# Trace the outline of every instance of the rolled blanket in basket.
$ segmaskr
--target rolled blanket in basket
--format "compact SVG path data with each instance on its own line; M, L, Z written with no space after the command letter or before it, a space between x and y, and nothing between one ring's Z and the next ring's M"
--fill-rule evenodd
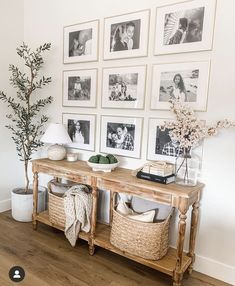
M65 227L65 235L73 247L75 246L80 230L87 232L91 231L90 230L90 218L92 207L92 195L88 187L84 185L75 185L68 190L64 195L64 207L66 220Z

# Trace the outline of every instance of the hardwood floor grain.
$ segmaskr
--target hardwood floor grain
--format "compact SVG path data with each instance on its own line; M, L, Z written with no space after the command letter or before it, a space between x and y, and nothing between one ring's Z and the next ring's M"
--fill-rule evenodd
M11 286L14 284L8 277L9 269L13 266L18 265L24 268L26 274L25 279L19 284L23 286L109 286L163 286L172 285L171 278L159 272L105 250L97 248L94 256L89 256L87 242L79 240L76 247L72 248L63 233L48 226L40 224L37 231L33 231L31 223L21 223L14 221L11 217L10 212L0 213L0 286ZM224 283L202 274L194 272L191 276L183 280L183 286L228 286L229 284Z

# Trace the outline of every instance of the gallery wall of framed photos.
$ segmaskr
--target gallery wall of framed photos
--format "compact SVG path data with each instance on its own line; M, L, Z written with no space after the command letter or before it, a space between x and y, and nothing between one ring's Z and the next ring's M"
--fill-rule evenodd
M164 144L170 143L168 134L159 132L159 122L172 119L172 115L169 111L169 98L178 98L190 105L201 114L206 113L207 107L211 61L210 56L213 46L213 37L216 8L216 0L190 0L183 2L176 1L172 4L145 9L117 15L107 15L107 17L65 25L63 31L62 103L63 109L62 121L66 125L73 143L68 146L82 153L81 159L87 159L91 152L100 153L112 153L120 156L120 161L127 167L129 161L141 163L147 160L159 160L164 159L173 162L176 158L164 153Z

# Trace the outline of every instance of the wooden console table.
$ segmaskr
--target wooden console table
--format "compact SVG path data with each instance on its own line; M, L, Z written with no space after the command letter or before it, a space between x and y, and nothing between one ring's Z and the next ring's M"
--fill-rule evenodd
M195 245L196 233L198 222L200 193L204 185L200 183L194 187L184 187L173 183L166 185L156 183L136 178L131 175L131 170L122 168L117 168L112 173L94 172L87 166L86 162L79 161L75 162L59 161L52 161L48 159L39 159L31 161L34 175L34 183L33 185L34 191L33 226L36 230L38 221L62 230L64 229L51 223L49 219L48 211L37 213L38 195L38 173L44 173L59 178L67 179L79 183L89 184L92 188L93 204L91 221L92 225L90 233L80 232L79 237L87 241L89 245L89 253L93 256L95 246L99 246L167 274L173 277L173 286L180 286L185 271L192 272L195 256ZM96 223L97 213L97 209L98 189L110 191L110 224L112 220L113 193L118 192L137 196L159 202L179 209L179 216L177 248L169 248L167 255L160 260L156 261L148 260L121 251L110 244L110 226L104 224ZM183 250L188 209L192 205L191 225L189 247L189 252L184 254Z

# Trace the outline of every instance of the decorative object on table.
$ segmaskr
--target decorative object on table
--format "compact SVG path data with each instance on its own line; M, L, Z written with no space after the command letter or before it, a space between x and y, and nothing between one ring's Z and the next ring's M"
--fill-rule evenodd
M101 116L101 132L102 136L101 137L100 152L109 153L136 158L140 158L141 142L142 122L142 118L125 117Z
M162 258L167 253L169 245L169 230L170 220L172 216L173 210L172 208L169 214L163 221L159 222L144 222L129 218L130 217L118 213L115 206L113 209L113 217L111 229L110 239L110 243L122 251L141 257L145 259L154 260L158 260Z
M87 70L81 70L63 71L63 106L67 106L88 107L95 107L96 105L97 82L97 69L91 69Z
M65 125L67 129L69 135L72 141L71 143L67 144L68 147L77 149L81 149L85 150L94 151L95 145L95 133L96 115L86 114L75 114L63 113L63 122Z
M102 102L102 108L124 108L139 109L143 109L144 105L145 86L146 78L146 66L133 66L131 67L103 68L103 79Z
M168 184L174 182L175 180L175 176L174 174L166 176L160 176L145 172L141 171L138 171L137 175L135 176L138 178L147 180L160 183L164 184Z
M5 126L13 133L12 139L16 145L17 153L21 161L24 162L25 178L26 183L24 187L12 191L12 215L14 219L25 222L32 221L33 203L33 193L29 186L28 164L32 157L32 154L43 144L39 139L43 132L42 130L44 125L48 120L48 117L42 113L43 106L44 107L52 102L52 97L41 98L36 100L32 98L36 90L41 88L51 82L51 77L43 77L39 78L39 73L44 63L42 56L43 52L50 50L51 44L47 42L33 51L24 43L17 49L17 53L24 61L25 66L29 73L28 77L24 70L21 72L18 67L11 64L9 69L12 74L10 78L10 82L13 87L17 89L16 97L18 102L14 97L8 96L2 91L0 91L0 99L11 109L11 113L6 116L12 123ZM18 206L21 206L21 213L18 212ZM28 204L24 204L27 200Z
M166 184L168 184L175 181L174 169L174 165L166 162L156 161L158 162L153 162L144 164L144 165L136 170L135 170L131 173L138 178L161 183Z
M205 61L201 62L188 62L184 63L164 64L157 64L153 66L152 86L151 109L170 109L169 99L177 98L183 102L187 102L194 110L206 111L207 99L209 77L210 65L210 61Z
M208 50L212 49L214 22L216 4L216 0L195 0L176 4L158 7L156 13L155 42L154 54L156 55L165 54L187 52Z
M68 151L66 157L67 161L72 162L74 162L78 160L78 153L70 152L68 154Z
M136 12L117 16L105 18L104 27L104 60L110 59L127 58L134 57L147 56L148 48L148 42L149 18L150 10L144 10L142 11Z
M193 150L204 138L216 135L219 129L224 128L235 127L234 123L227 120L227 119L218 121L213 125L205 125L204 121L197 119L196 115L193 110L189 106L184 104L177 100L171 100L171 109L175 116L177 120L173 121L166 122L161 126L162 130L169 129L169 135L173 141L177 142L179 153L177 157L176 164L175 175L176 173L176 183L188 186L192 186L196 185L197 181L197 177L199 172L200 162L198 156L194 156Z
M106 156L105 156L98 154L99 155L91 156L87 162L88 166L90 166L91 167L93 171L99 171L110 172L116 168L119 164L118 159L117 161L116 157L111 154L109 154Z
M68 26L64 27L64 63L73 63L79 62L98 61L98 44L99 24L99 20L95 20L93 21L87 22Z
M63 160L66 156L66 148L62 145L72 142L63 124L55 123L50 123L41 139L42 142L46 143L50 143L54 144L50 146L47 151L48 158L51 160Z

